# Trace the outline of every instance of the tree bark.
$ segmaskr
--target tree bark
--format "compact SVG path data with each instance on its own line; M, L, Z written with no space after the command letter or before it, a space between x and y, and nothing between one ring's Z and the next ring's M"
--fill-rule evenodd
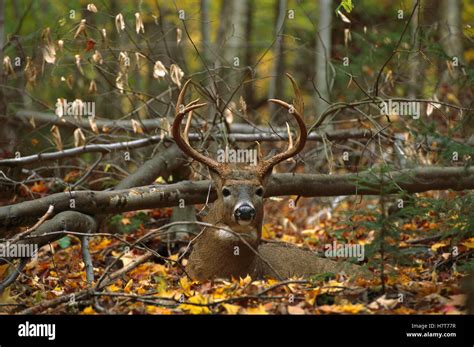
M201 48L201 53L204 64L208 65L211 60L211 46L210 48L211 43L210 26L209 12L210 0L201 0L201 43L202 41Z
M474 189L474 168L454 167L419 167L419 168L396 171L387 173L382 179L372 172L362 172L353 174L333 175L305 174L274 174L271 178L265 194L266 197L296 195L307 197L353 195L379 195L381 190L387 188L390 182L394 182L392 189L387 190L386 194L402 192L397 186L409 193L415 193L433 190L443 190L450 189L458 191L468 189ZM210 182L205 180L196 182L187 181L166 185L155 185L112 191L78 191L58 193L42 198L7 206L0 207L0 228L9 228L33 223L47 211L49 205L54 204L55 212L70 211L69 203L71 198L75 198L75 211L91 214L109 214L144 209L178 206L180 199L184 199L186 205L206 203ZM209 202L215 201L215 191L211 188Z
M316 66L315 70L316 76L316 85L319 91L321 98L317 96L316 103L316 113L319 117L329 105L322 98L329 101L330 90L329 71L329 63L331 55L331 19L333 15L332 8L332 0L319 0L319 16L316 39Z
M282 90L284 78L283 73L284 67L283 44L284 25L286 12L287 2L286 0L278 0L278 7L276 12L275 39L273 50L273 62L269 83L268 99L281 98L282 96ZM284 125L285 119L282 112L280 115L273 118L274 122L278 126ZM276 104L270 103L269 107L270 113L271 117L277 109Z

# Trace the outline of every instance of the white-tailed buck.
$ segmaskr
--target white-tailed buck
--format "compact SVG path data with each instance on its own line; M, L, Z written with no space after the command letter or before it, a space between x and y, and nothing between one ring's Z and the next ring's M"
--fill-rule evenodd
M303 101L296 83L292 77L288 75L295 93L294 105L275 99L268 100L287 109L295 119L299 127L299 136L294 144L289 131L289 145L287 150L266 160L260 157L257 165L242 163L222 163L202 154L190 146L187 135L193 110L205 106L196 100L184 106L184 98L189 81L184 86L179 95L176 106L176 115L172 129L172 133L176 143L187 155L209 167L217 198L204 221L215 226L205 228L194 241L186 270L191 277L201 280L230 277L244 277L248 274L253 278L271 277L281 279L296 276L306 277L323 273L345 271L346 274L361 274L362 270L359 266L349 263L339 262L319 257L311 251L299 248L291 244L279 242L268 242L261 239L263 215L263 202L266 184L274 166L279 163L298 154L305 145L307 133L303 118ZM183 137L180 128L182 120L189 113Z

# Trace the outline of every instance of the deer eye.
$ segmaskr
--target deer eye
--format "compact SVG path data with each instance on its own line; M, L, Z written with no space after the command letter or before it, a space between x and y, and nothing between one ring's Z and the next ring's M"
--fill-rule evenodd
M231 195L231 191L227 188L223 188L222 191L223 196L226 197L230 196Z
M264 188L261 187L257 188L257 189L255 193L256 195L262 197L263 195L263 189Z

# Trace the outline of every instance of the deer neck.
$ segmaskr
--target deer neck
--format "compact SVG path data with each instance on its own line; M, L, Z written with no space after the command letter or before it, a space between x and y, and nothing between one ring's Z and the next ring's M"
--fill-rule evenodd
M218 278L243 277L254 272L256 253L260 240L260 227L230 227L224 224L216 217L220 215L219 207L217 205L203 221L215 225L215 228L206 227L196 240L193 246L193 250L188 260L187 270L191 276L199 280L203 280L213 278ZM234 234L238 232L241 237ZM234 233L229 232L228 230L232 230Z

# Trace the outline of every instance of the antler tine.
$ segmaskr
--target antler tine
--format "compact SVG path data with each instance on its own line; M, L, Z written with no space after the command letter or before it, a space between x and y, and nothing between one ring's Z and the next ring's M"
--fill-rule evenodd
M221 171L221 165L216 161L200 153L189 145L188 133L192 115L192 111L206 105L206 103L202 103L198 104L199 98L193 101L184 106L183 102L185 93L190 82L189 79L184 85L179 94L176 106L176 113L172 128L172 134L175 141L179 148L190 157L204 164L214 171L219 172ZM182 120L187 113L190 113L186 126L185 133L185 139L183 139L180 127Z
M260 164L260 171L261 175L265 175L275 165L297 154L304 148L307 137L307 132L303 117L304 111L304 106L302 97L299 89L293 77L288 73L285 75L291 80L295 95L294 105L291 105L279 99L269 99L269 101L277 104L285 108L293 115L297 122L299 127L299 135L294 145L291 137L289 133L289 145L286 151L278 154Z

